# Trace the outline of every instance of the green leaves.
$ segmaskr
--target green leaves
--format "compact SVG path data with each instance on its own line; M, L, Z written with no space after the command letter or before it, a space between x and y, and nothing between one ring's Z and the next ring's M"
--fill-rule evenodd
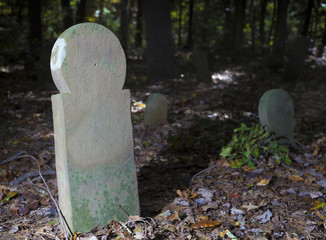
M289 149L284 146L277 143L275 136L261 128L260 123L252 127L248 127L242 122L239 128L234 129L234 133L231 142L221 149L220 156L230 161L230 167L238 168L245 164L247 164L249 168L254 168L257 160L261 156L265 158L273 157L275 160L279 165L282 161L286 164L291 165L291 160L289 157Z

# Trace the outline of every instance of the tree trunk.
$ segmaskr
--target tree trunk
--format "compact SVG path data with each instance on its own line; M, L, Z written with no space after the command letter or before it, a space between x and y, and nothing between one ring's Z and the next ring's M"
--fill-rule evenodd
M29 24L30 22L29 28L30 32L29 33L29 39L30 43L34 45L35 43L38 44L41 42L42 38L41 18L41 0L29 0L28 3L28 8Z
M191 49L193 44L193 33L192 29L193 23L193 12L194 4L194 0L190 0L189 3L189 11L188 28L187 42L186 46L190 49Z
M179 0L179 10L178 25L178 49L181 49L181 38L182 22L182 0Z
M142 45L142 41L143 41L142 37L143 29L143 5L143 0L137 0L137 14L136 31L135 41L136 43L136 47L141 47Z
M267 4L267 0L262 0L261 3L260 8L261 10L259 24L260 45L261 47L263 52L266 47L265 36L265 29L264 31L265 26L266 8Z
M275 26L277 9L277 4L276 0L273 0L274 6L273 11L272 22L268 33L267 42L266 40L268 47L269 45L271 40L271 36L272 37Z
M310 24L312 12L314 1L315 0L308 0L307 8L306 13L306 17L302 33L303 36L307 37Z
M287 38L287 16L288 0L278 0L277 19L276 26L275 39L274 44L273 55L278 57L282 57L284 54Z
M232 48L233 31L232 30L233 22L233 18L231 10L231 1L229 0L225 0L227 1L222 1L224 2L224 6L223 6L225 10L225 18L223 28L223 45L227 50L231 50Z
M256 34L256 11L255 0L251 0L251 5L252 19L251 28L252 32L251 30L252 45L252 49L253 53L255 50Z
M128 2L130 1L126 0L121 0L120 5L121 16L120 19L120 30L119 28L120 34L120 38L121 44L124 50L126 55L127 55L128 45Z
M76 21L77 23L81 23L85 21L85 16L86 4L87 0L80 0L77 5Z
M243 42L243 36L244 38L243 32L245 16L245 14L246 0L235 0L235 19L233 31L233 50L238 50L242 48Z
M148 76L150 81L153 82L163 79L170 78L175 76L174 44L172 36L171 27L170 8L169 1L165 0L144 0L144 12L146 35L146 57Z
M63 14L64 24L64 29L66 29L73 25L73 15L72 10L70 4L70 0L61 0L61 5Z

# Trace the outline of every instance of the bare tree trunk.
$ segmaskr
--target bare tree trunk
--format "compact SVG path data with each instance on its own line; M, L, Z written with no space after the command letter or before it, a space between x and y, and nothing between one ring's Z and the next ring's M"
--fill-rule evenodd
M189 12L188 27L187 44L186 44L188 48L190 48L191 50L193 43L193 33L192 29L193 23L193 12L194 4L194 0L190 0L189 3Z
M120 34L121 40L120 38L121 44L127 56L128 46L128 2L130 1L126 0L121 0L120 5L121 14L120 21Z
M276 27L275 39L274 44L273 55L279 57L283 56L285 49L287 38L287 10L289 1L287 0L278 0L277 18Z
M233 31L233 50L238 50L242 48L243 44L243 37L244 39L243 30L244 26L245 14L246 0L235 0L235 19Z
M251 28L252 32L251 30L252 44L252 49L253 53L255 50L256 34L256 13L255 0L251 0L251 5L252 19Z
M260 7L261 11L260 15L259 26L260 43L262 50L263 53L265 48L266 48L265 35L265 29L264 31L265 26L266 8L267 4L267 0L262 0L261 3Z
M232 48L233 30L232 32L233 21L234 21L231 10L231 1L229 0L225 0L224 3L223 7L225 10L224 15L225 13L225 16L223 28L223 45L227 50L231 50Z
M275 30L274 27L275 29L276 18L277 8L277 4L276 0L273 0L274 6L273 11L272 22L268 33L267 42L268 46L271 40L272 35L273 37L273 31Z
M76 21L77 23L81 23L85 21L85 16L86 4L87 0L80 0L77 5Z
M310 26L312 11L314 3L314 0L308 0L307 8L306 13L306 17L302 33L303 36L307 37L309 28Z
M61 5L63 14L64 24L64 29L66 29L73 25L73 15L72 10L70 4L70 0L61 0Z
M28 6L29 26L29 40L31 44L38 43L38 44L41 42L42 38L41 16L41 0L29 0L28 2Z
M142 45L142 41L143 41L142 37L143 29L143 8L142 3L143 5L143 0L137 0L137 14L136 31L136 37L135 35L136 43L136 47L141 47Z
M178 49L181 49L181 39L182 23L182 0L179 0L179 11L178 26Z
M171 29L170 6L170 2L166 0L144 0L144 12L146 35L146 57L148 76L150 81L153 82L163 79L171 78L175 76L174 44Z

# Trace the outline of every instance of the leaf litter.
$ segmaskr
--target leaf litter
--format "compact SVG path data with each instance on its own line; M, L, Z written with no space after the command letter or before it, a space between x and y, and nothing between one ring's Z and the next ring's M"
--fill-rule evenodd
M220 150L230 142L233 130L243 123L250 127L257 123L257 106L259 98L265 90L276 87L279 76L265 73L263 69L253 68L254 64L244 65L243 61L227 65L221 61L231 81L215 81L215 83L200 83L190 76L184 78L161 82L151 86L132 89L133 95L133 112L132 119L134 127L135 155L138 171L139 191L142 211L141 216L130 216L127 222L111 221L104 227L96 227L88 233L77 233L69 239L91 240L100 239L326 239L326 211L325 207L326 169L325 107L320 100L324 98L325 84L318 81L319 88L313 88L302 82L290 94L295 99L296 139L304 145L305 149L301 152L291 151L292 165L278 164L272 159L260 158L252 169L244 165L238 168L232 168L228 162L219 157ZM9 96L1 111L1 130L0 213L0 239L64 239L56 207L51 197L58 198L55 171L50 95L54 93L49 91L37 92L26 90L18 84L12 86L9 81L17 76L13 74L5 79L5 88ZM147 92L161 92L170 97L169 124L153 129L146 129L142 124L144 105ZM307 67L306 72L312 79L318 79L317 73ZM252 72L261 82L250 80ZM34 157L40 163L40 170L36 163L30 156ZM49 187L44 186L42 175ZM134 69L134 74L142 75Z

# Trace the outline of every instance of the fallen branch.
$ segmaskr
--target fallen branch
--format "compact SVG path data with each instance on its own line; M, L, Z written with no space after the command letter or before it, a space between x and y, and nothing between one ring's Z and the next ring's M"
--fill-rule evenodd
M28 154L27 153L26 151L22 151L20 152L19 152L16 154L6 159L1 162L0 161L0 165L2 165L14 160L25 157L25 155L23 156L20 155L24 154Z
M54 175L57 173L54 170L50 169L50 170L38 172L40 171L38 171L27 173L22 174L22 175L15 179L10 182L11 185L16 186L18 185L25 180L30 177L36 177L40 175L40 173L43 175Z
M226 160L222 159L222 160L217 161L217 163L212 166L209 167L201 171L194 175L190 181L189 182L189 188L191 187L194 181L199 175L212 169L216 167L220 167L224 165L222 164L224 164Z

